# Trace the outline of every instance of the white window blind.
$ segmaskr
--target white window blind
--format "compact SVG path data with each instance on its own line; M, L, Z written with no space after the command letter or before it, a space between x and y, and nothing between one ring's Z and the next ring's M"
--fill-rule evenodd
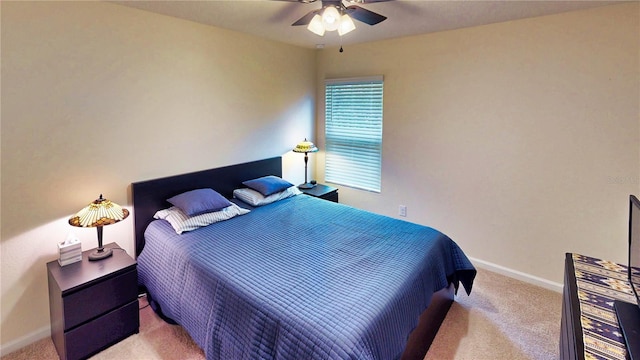
M382 76L367 78L325 80L325 149L326 153L325 166L325 181L380 193L381 185L382 127L383 123L383 80Z

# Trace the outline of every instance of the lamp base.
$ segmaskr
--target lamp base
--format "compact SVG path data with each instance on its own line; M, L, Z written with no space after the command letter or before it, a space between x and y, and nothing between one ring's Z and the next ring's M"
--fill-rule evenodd
M89 261L98 261L104 259L113 255L112 249L110 248L103 248L101 249L99 248L90 253L88 257Z
M305 183L298 185L298 188L301 189L310 189L316 186L316 184L310 183Z

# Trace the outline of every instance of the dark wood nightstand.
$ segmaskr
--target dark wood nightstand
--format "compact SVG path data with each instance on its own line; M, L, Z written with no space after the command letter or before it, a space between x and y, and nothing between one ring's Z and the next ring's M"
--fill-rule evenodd
M88 261L88 255L92 250L84 251L82 261L61 267L57 260L47 263L51 327L51 336L59 356L62 360L86 358L118 342L131 335L139 332L139 318L137 276L137 262L115 243L104 245L113 249L113 256L99 261Z
M331 201L338 203L338 189L333 187L321 184L316 184L316 186L310 189L300 189L303 193L312 196Z

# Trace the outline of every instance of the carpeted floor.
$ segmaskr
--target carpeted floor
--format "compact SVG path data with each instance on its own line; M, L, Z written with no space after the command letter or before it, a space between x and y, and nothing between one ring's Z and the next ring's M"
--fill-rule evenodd
M457 297L424 360L457 359L558 359L562 297L560 293L535 286L485 270L479 270L471 296L462 295Z
M427 355L424 360L467 359L479 360L486 359L557 359L561 310L561 294L525 283L484 270L479 270L472 294L468 298L462 290L450 310ZM170 325L158 318L148 306L140 311L140 332L90 358L107 360L116 359L174 359L189 360L204 359L203 353L180 326ZM51 338L46 338L4 357L1 360L58 359ZM142 298L141 307L147 304Z

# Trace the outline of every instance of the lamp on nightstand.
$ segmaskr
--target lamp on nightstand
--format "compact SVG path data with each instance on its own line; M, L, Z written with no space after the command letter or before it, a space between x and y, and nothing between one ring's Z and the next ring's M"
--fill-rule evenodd
M129 211L114 203L109 200L103 198L101 193L99 198L89 204L75 215L69 219L69 224L78 227L97 227L98 248L89 255L89 260L94 261L100 260L108 257L112 255L112 250L109 248L104 249L102 238L103 231L102 227L113 224L125 219L129 215Z
M305 165L305 180L304 184L299 185L298 188L304 189L308 189L313 188L316 184L312 184L307 181L307 173L308 153L317 152L318 148L311 142L306 139L304 141L297 144L293 151L299 153L304 153L305 155L304 159Z

